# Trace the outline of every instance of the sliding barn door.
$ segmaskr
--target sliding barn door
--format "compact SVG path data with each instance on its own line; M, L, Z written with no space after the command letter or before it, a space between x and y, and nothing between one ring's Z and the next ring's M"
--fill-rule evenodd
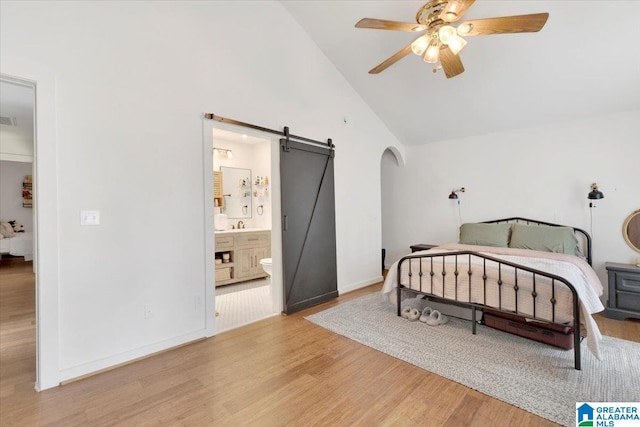
M289 314L337 297L336 238L335 215L333 149L326 146L308 144L280 139L281 194L282 210L284 291L284 313Z

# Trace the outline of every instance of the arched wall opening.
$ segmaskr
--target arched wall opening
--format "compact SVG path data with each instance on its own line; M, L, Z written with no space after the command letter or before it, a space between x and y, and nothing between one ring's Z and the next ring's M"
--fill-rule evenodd
M388 147L384 151L381 157L381 218L382 270L388 269L391 264L396 260L398 254L392 253L387 253L386 248L394 247L394 241L393 224L400 219L398 218L399 212L397 208L399 206L398 193L396 190L401 183L400 169L405 165L404 159L399 151L394 147Z

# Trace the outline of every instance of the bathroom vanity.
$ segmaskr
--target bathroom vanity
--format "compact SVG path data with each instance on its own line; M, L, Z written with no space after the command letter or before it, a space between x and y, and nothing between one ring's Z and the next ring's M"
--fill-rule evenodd
M215 267L216 286L219 286L266 277L268 276L260 264L260 260L271 257L271 232L267 229L234 229L236 230L215 231L215 256L216 260Z

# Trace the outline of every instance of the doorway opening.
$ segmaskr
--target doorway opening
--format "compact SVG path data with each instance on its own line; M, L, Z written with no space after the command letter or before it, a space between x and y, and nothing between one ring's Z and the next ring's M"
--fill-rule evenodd
M36 299L37 281L36 236L37 230L35 194L35 83L2 75L0 79L0 217L0 327L5 338L0 342L0 350L3 365L17 367L11 371L11 377L28 377L29 381L37 385L37 316Z
M281 296L282 282L271 261L280 259L279 216L276 206L279 205L278 165L273 153L277 153L277 141L259 132L249 133L217 124L212 129L213 196L214 206L213 225L214 231L215 329L216 333L227 331L270 317L281 312Z
M401 175L401 169L404 165L404 161L401 154L393 147L389 147L382 153L380 166L381 172L381 218L382 266L383 274L386 278L386 273L390 266L398 259L406 254L402 242L397 239L398 234L394 229L395 225L403 222L402 218L397 216L400 214L395 207L403 205L403 201L399 199L398 193L395 189L403 185L403 178Z

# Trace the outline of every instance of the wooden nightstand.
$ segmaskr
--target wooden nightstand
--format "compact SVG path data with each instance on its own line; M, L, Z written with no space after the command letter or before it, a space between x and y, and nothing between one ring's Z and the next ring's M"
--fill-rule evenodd
M640 319L640 267L629 264L613 263L609 262L605 264L608 274L608 280L609 298L607 303L606 314L607 317L619 320L630 318Z
M426 250L431 249L437 246L438 245L430 244L413 244L415 245L411 245L410 248L412 253L418 251Z

